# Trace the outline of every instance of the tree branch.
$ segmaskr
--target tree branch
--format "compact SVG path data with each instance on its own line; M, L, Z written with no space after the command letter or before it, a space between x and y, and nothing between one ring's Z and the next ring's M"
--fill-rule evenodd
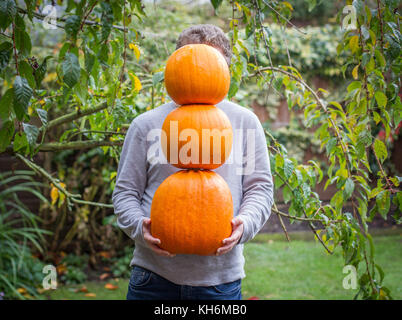
M86 25L95 26L101 26L101 24L97 22L83 19L82 23ZM33 16L38 19L40 20L44 20L45 19L47 15L43 14L39 12L32 12ZM121 31L128 32L128 29L121 26L113 25L112 24L112 28L116 29ZM60 22L64 22L68 19L61 17L56 17L55 20ZM17 6L17 10L21 13L28 14L28 13L25 9L18 7ZM58 27L63 28L65 28L59 25L58 25L57 24Z
M81 194L73 194L69 192L60 184L58 179L52 177L50 173L49 173L44 169L20 154L16 153L15 156L18 158L35 172L45 178L50 182L62 193L66 196L67 202L70 208L70 201L80 204L84 204L101 207L108 208L113 208L113 204L108 204L89 201L82 200L76 198L81 198Z
M83 141L75 141L66 143L62 142L55 142L45 143L41 145L38 145L39 151L42 152L50 152L57 151L74 149L75 150L93 148L103 146L121 146L123 143L123 141L105 141L89 140L85 140Z
M69 122L75 120L84 116L92 114L107 108L107 103L105 102L101 104L92 108L89 108L85 110L78 110L62 116L53 120L49 121L50 122L46 125L47 130L55 126L58 126L67 122ZM40 127L41 132L43 130L45 126Z

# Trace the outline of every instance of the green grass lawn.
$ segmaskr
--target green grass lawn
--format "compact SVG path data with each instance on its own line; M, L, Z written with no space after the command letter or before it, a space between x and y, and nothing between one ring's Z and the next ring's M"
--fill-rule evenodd
M246 277L243 281L242 290L244 300L255 295L260 299L352 299L357 290L347 290L342 287L342 281L345 276L342 272L343 262L341 251L337 250L333 255L328 255L320 244L311 239L310 233L295 233L290 235L292 240L290 243L283 241L283 235L269 234L258 235L253 241L245 245L246 271ZM384 285L390 289L394 299L402 299L402 235L400 230L396 230L395 235L378 235L374 237L376 249L376 262L381 265L385 273ZM82 285L74 286L62 286L46 296L50 299L124 299L127 292L128 280L123 279L101 282L87 282ZM94 293L97 297L87 297L84 292L76 292L82 286L86 287L89 293ZM109 290L103 287L109 282L119 287L114 290Z

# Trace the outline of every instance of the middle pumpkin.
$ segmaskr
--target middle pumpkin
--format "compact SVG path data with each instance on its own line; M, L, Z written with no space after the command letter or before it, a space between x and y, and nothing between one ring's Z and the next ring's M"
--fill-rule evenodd
M215 106L211 105L186 105L178 107L168 114L162 126L161 147L169 163L179 168L186 169L215 169L222 165L228 158L232 150L233 134L231 123L226 114Z

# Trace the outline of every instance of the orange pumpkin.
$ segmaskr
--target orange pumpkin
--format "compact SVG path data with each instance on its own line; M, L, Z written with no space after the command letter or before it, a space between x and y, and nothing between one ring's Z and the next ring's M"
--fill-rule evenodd
M222 244L222 240L230 236L232 231L231 222L233 215L233 204L230 190L224 179L213 171L203 170L183 170L175 173L162 182L155 193L151 207L151 234L161 240L160 248L175 254L186 254L213 255Z
M188 169L192 168L207 169L216 169L224 163L230 154L232 147L233 133L230 121L224 112L212 105L185 105L177 108L168 114L163 123L162 130L166 135L166 139L162 136L161 143L162 149L169 163L179 168Z
M203 44L190 44L177 49L168 59L165 71L165 86L170 97L179 105L192 104L216 104L223 100L228 92L230 84L230 74L228 66L222 54L216 48Z

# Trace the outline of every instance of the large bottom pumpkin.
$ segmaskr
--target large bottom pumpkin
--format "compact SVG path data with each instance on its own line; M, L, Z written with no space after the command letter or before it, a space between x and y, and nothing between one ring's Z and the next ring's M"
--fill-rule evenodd
M168 177L158 188L155 193L151 207L151 232L153 236L161 240L160 247L174 254L186 254L213 255L222 244L222 240L230 236L232 231L231 222L233 215L233 205L231 193L229 187L223 178L213 171L203 170L182 170Z

